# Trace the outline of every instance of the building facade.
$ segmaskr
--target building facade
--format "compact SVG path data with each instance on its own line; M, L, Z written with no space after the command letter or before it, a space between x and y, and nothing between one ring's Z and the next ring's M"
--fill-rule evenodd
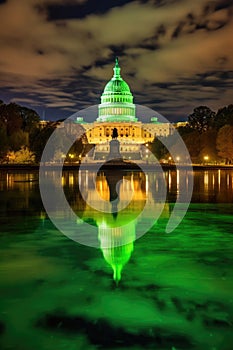
M104 159L109 150L109 142L112 138L112 132L115 127L118 132L118 139L120 142L120 150L123 158L130 159L139 159L142 157L140 145L150 142L157 136L168 136L172 134L173 128L170 123L160 123L157 117L152 117L150 123L142 123L136 116L136 107L133 101L133 96L127 83L121 78L121 71L118 60L117 58L113 70L114 74L111 80L107 83L101 96L101 102L98 107L98 118L92 123L86 123L82 117L77 117L74 122L81 125L85 130L88 141L91 144L95 144L94 159Z

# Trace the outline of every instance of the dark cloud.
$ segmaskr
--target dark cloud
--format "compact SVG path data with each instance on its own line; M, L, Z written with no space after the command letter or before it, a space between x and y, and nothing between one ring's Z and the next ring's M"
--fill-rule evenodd
M112 1L106 0L99 1L93 0L88 0L84 1L74 4L49 4L47 7L48 15L48 19L51 20L78 19L82 19L89 15L94 13L103 15L110 10L115 7L119 7L131 2L134 2L134 0L110 0Z
M195 13L188 13L186 17L181 20L177 25L172 34L172 38L176 38L182 35L189 34L193 33L199 30L215 31L223 27L228 24L231 18L231 8L217 6L217 3L213 2L204 6L202 12L194 14Z
M68 116L70 112L81 109L92 104L98 104L100 96L106 83L111 77L115 56L119 56L123 77L129 84L135 96L135 103L145 104L162 112L172 120L181 119L198 103L204 103L215 109L226 104L232 103L233 67L233 57L232 36L233 26L231 1L182 0L160 1L115 1L65 0L25 0L21 2L17 0L8 0L0 5L0 19L1 25L0 38L1 46L0 69L1 78L0 87L0 98L6 101L14 100L35 108L41 113L42 108L53 118Z

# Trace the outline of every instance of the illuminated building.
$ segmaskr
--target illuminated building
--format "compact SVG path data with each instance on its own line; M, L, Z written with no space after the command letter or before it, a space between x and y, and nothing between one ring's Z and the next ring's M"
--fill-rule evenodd
M118 134L118 139L120 142L120 151L123 158L140 159L142 155L141 152L141 145L152 141L157 136L168 136L174 131L170 123L160 123L157 117L152 117L150 123L142 123L136 116L136 107L133 101L133 96L127 83L122 79L118 60L117 58L113 69L114 73L112 79L107 83L101 96L101 102L98 107L98 118L92 123L88 123L84 121L83 117L78 116L74 122L77 124L82 125L86 132L86 134L89 144L96 144L94 155L94 159L104 159L109 152L109 143L114 128L117 128Z

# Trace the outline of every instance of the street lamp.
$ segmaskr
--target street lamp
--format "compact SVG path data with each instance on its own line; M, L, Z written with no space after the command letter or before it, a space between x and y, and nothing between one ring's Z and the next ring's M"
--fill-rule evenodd
M207 163L209 159L209 156L207 155L205 156L204 157L204 161Z
M178 155L176 158L177 162L179 162L180 161L180 157Z

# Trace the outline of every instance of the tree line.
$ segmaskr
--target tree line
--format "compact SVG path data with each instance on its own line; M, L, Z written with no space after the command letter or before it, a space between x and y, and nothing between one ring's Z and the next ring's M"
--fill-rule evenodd
M193 112L189 115L187 124L177 129L183 140L190 154L193 163L202 163L206 160L211 163L224 162L229 164L233 163L233 104L219 109L216 113L206 106L201 106L194 108ZM0 100L0 162L32 163L40 161L43 150L50 136L58 126L58 122L48 122L45 126L41 127L39 115L32 109L13 103L6 104ZM85 136L76 141L69 151L65 156L67 160L76 161L90 149ZM62 152L69 137L65 128L61 132L62 137L57 140L56 145L52 150L48 160L54 160L59 161L64 155ZM163 138L155 138L149 146L151 150L159 160L165 159L169 159L169 152L163 144ZM172 136L168 136L171 147L174 147ZM75 129L75 125L71 127ZM69 155L72 156L69 160ZM182 160L182 155L179 155Z
M37 112L29 108L21 106L15 103L6 104L0 100L0 163L37 163L40 161L45 145L52 134L57 127L59 122L48 122L44 127L40 122L40 117ZM57 141L50 153L48 161L54 160L59 161L61 160L63 155L62 152L69 138L68 134L65 129L60 132L61 137ZM69 154L76 155L82 154L86 140L82 138L75 142L69 151ZM72 158L72 162L77 159ZM65 157L69 157L68 155L64 155Z
M221 108L216 112L212 111L208 106L201 106L194 108L193 112L188 116L188 120L185 126L178 127L177 129L185 144L190 154L193 163L212 163L214 164L222 162L226 164L233 164L233 106L232 104L225 107ZM170 155L169 152L163 144L163 138L155 138L150 147L152 151L159 160L163 159L168 160ZM176 146L172 144L172 137L168 137L170 138L171 147ZM182 162L182 155L179 155L181 159Z

